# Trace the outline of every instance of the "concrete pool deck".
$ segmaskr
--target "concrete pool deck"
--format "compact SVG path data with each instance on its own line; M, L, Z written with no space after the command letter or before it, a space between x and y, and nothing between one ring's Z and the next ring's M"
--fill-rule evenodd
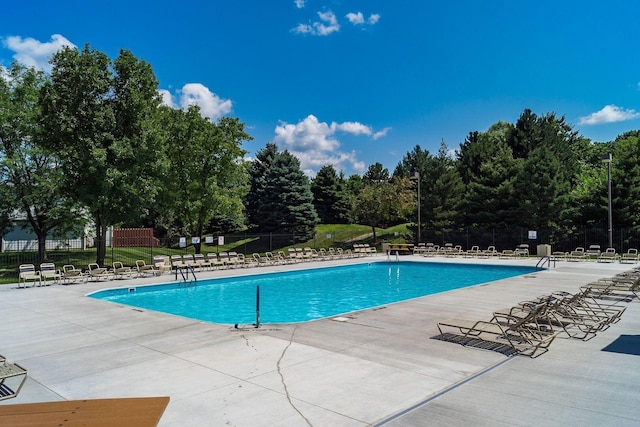
M452 317L488 319L493 311L554 291L576 292L582 284L639 266L630 264L563 261L548 270L345 315L346 321L327 319L293 325L263 325L259 328L218 325L87 298L86 293L105 288L174 281L171 275L152 278L21 289L13 285L0 286L0 311L4 320L0 333L0 354L28 369L29 377L19 396L0 404L122 397L167 396L171 398L159 426L323 426L528 425L640 425L640 357L640 305L636 299L628 303L621 320L589 341L556 338L548 352L535 359L520 356L508 358L500 353L465 347L438 339L437 321ZM362 259L198 273L199 278L378 260L383 256ZM535 265L537 259L492 261L405 256L402 260L497 263Z

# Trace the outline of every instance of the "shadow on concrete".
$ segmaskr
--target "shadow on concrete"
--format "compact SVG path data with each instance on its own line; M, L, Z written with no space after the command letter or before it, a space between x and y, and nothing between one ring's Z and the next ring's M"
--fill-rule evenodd
M602 349L602 351L627 354L633 355L640 356L640 335L620 335L617 339Z

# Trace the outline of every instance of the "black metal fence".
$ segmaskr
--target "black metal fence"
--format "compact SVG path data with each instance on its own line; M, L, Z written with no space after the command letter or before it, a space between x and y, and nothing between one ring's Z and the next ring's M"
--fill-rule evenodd
M461 246L465 251L475 245L485 250L488 246L495 246L497 250L512 249L523 243L529 244L531 254L535 254L537 244L550 244L553 251L569 252L577 247L587 248L591 245L598 244L604 251L608 246L609 236L607 230L599 229L559 230L529 230L520 228L490 229L471 228L460 230L441 230L425 229L421 230L421 241L425 243L433 243L441 246L447 243ZM294 246L301 247L308 246L316 249L334 247L350 248L355 243L365 242L372 244L380 244L382 239L415 243L417 239L414 235L383 235L374 243L370 235L337 236L318 233L312 240L304 244L296 243L300 241L300 236L286 233L253 234L245 233L236 233L224 236L222 240L217 236L202 237L199 252L204 253L231 251L247 254L279 251L285 248ZM104 265L109 266L116 261L133 267L137 259L150 263L154 256L195 253L198 247L191 238L169 238L160 240L159 244L150 245L146 239L138 245L129 241L125 247L108 241ZM68 240L47 246L47 261L60 265L70 264L83 269L96 261L96 241ZM5 251L0 254L0 277L6 278L16 276L19 265L29 263L36 264L40 262L37 251L30 249L17 251ZM630 248L640 248L640 231L632 229L618 229L612 233L613 246L619 254L625 252ZM33 245L17 245L17 247L33 247Z

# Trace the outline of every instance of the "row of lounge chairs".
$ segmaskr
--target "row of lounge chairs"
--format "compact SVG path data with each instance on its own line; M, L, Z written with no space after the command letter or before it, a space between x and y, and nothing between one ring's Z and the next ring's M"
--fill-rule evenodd
M198 270L202 271L207 270L263 266L267 265L288 264L304 262L353 258L373 255L377 253L375 248L364 245L354 245L354 249L330 248L326 249L322 248L317 250L309 247L301 248L290 248L286 251L254 253L250 256L231 251L230 252L210 253L205 256L200 254L173 255L168 259L172 270L183 268Z
M440 339L456 342L463 345L501 351L509 355L519 354L536 357L548 351L550 345L558 335L562 335L571 338L586 340L593 338L597 333L606 329L612 324L618 322L626 308L619 303L633 297L638 298L640 289L640 270L633 270L615 276L590 283L582 287L578 293L557 292L539 297L531 301L523 301L512 307L495 311L490 319L477 321L458 318L444 320L438 323ZM456 333L444 332L453 329Z
M574 250L570 252L554 252L553 257L557 260L582 261L591 260L596 260L599 262L612 262L619 261L622 263L634 263L640 261L640 256L636 248L629 248L624 254L617 254L615 248L608 248L604 251L601 251L599 245L591 245L586 251L584 247L578 247Z
M483 258L497 257L504 258L529 257L529 249L528 244L521 244L513 250L504 250L499 252L494 245L488 246L485 250L476 245L472 246L469 250L463 250L461 245L455 245L448 243L442 246L436 245L432 243L421 243L413 248L414 255L433 256L439 256L452 257L457 256Z
M151 272L159 274L160 271L151 266L147 266L144 261L138 260L135 267L124 266L122 262L112 262L112 268L102 267L95 263L89 264L86 270L79 269L72 265L65 265L59 270L54 263L41 263L40 270L36 270L35 264L23 264L19 266L19 280L18 287L27 287L30 283L34 286L46 286L52 284L65 284L84 281L95 280L103 280L120 279L138 277L147 272Z
M0 355L0 400L4 400L16 397L22 388L28 376L28 371L17 363L9 363L4 356Z
M376 248L365 244L356 244L353 249L330 248L317 250L308 247L302 248L291 248L286 253L282 251L277 253L267 252L263 255L257 254L248 257L243 254L232 251L218 253L173 255L169 256L159 255L153 257L152 265L142 260L136 260L135 267L124 266L122 262L113 262L111 268L101 267L96 263L89 264L86 270L77 269L74 265L64 265L61 270L53 263L41 263L39 271L34 264L19 265L19 280L18 287L37 286L45 286L51 284L120 279L149 276L155 276L180 269L207 270L291 263L320 260L342 259L376 255Z

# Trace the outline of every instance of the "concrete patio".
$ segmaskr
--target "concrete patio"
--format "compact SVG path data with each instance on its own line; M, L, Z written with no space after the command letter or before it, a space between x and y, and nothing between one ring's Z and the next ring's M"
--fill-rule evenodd
M581 285L638 266L630 264L564 261L545 271L348 314L346 322L327 319L300 324L262 325L260 329L213 324L87 298L86 293L109 287L173 281L174 276L17 289L15 285L0 286L0 306L4 327L0 329L0 354L29 369L29 379L18 397L0 404L120 397L167 396L171 399L159 426L418 426L422 425L527 426L603 425L640 426L640 368L640 303L629 301L622 320L588 341L556 338L549 352L535 359L520 356L508 358L497 352L474 349L436 339L438 321L450 317L489 319L492 311L557 290L576 292ZM330 263L295 265L197 273L199 278L317 266ZM406 257L402 260L454 262L487 262L535 265L537 260L482 260ZM381 257L331 262L338 264L386 259Z

